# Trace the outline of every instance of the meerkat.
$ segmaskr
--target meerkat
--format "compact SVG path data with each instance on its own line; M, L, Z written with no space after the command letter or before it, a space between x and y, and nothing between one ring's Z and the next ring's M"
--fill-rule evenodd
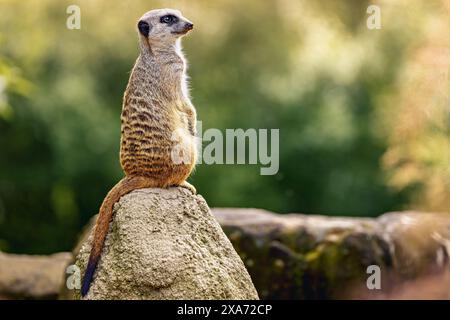
M92 246L80 293L83 297L88 293L101 253L113 213L113 206L122 196L134 190L144 188L181 186L191 190L195 195L196 191L186 180L194 168L196 159L195 127L196 121L196 111L190 100L187 83L186 61L181 50L181 38L193 29L193 24L178 11L171 9L157 9L145 13L139 20L137 24L139 39L140 54L131 73L124 95L121 117L121 138L120 161L125 177L112 188L103 201L96 224ZM184 155L182 160L174 158L174 148L182 142Z

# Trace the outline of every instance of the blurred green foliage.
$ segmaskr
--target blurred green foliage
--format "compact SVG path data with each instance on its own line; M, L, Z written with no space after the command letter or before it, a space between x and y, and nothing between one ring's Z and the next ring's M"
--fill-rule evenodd
M368 1L352 0L340 1L238 0L194 1L141 1L113 2L102 0L65 1L35 0L23 2L0 0L0 250L17 252L44 253L70 249L79 230L97 210L107 192L122 176L118 160L121 99L133 64L138 52L135 23L144 12L157 7L176 7L195 23L195 31L184 40L184 48L190 63L191 91L203 128L280 128L280 172L274 176L259 176L259 165L199 165L191 181L211 206L258 207L281 212L299 212L338 215L375 216L384 212L403 208L410 203L416 184L393 189L382 160L392 141L396 118L387 109L397 110L399 77L413 48L417 47L426 35L425 25L441 11L440 5L417 1L382 2L382 30L368 30L366 25ZM75 3L81 7L81 30L66 29L66 7Z

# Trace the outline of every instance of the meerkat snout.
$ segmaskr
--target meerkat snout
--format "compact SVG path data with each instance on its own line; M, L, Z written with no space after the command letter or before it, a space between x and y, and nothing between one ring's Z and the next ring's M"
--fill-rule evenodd
M172 34L184 35L185 34L191 30L193 29L193 24L189 22L187 22L183 24L179 24L181 25L177 27L172 31Z

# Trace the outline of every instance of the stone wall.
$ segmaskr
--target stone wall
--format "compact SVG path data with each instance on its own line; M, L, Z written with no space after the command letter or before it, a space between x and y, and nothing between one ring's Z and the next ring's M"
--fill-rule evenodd
M411 212L398 212L385 214L375 219L359 218L331 217L296 214L280 215L258 209L215 209L214 214L243 260L262 299L319 299L342 298L386 298L398 295L408 296L407 291L398 292L400 288L429 284L433 283L434 293L417 290L409 290L414 294L427 299L427 294L433 294L442 298L450 297L449 255L450 251L450 215L446 214ZM378 266L380 271L381 290L368 290L366 281L373 272L367 273L367 268L373 265Z

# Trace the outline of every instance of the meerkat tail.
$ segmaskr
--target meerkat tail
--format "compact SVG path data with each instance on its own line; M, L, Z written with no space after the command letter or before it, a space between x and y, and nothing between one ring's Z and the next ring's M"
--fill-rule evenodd
M97 219L92 246L81 289L81 294L83 297L88 293L96 268L100 258L106 236L109 228L109 224L112 219L114 205L120 198L133 190L150 187L154 187L154 184L152 180L144 177L136 176L134 177L126 177L116 184L110 191L105 198L100 208L99 214Z

